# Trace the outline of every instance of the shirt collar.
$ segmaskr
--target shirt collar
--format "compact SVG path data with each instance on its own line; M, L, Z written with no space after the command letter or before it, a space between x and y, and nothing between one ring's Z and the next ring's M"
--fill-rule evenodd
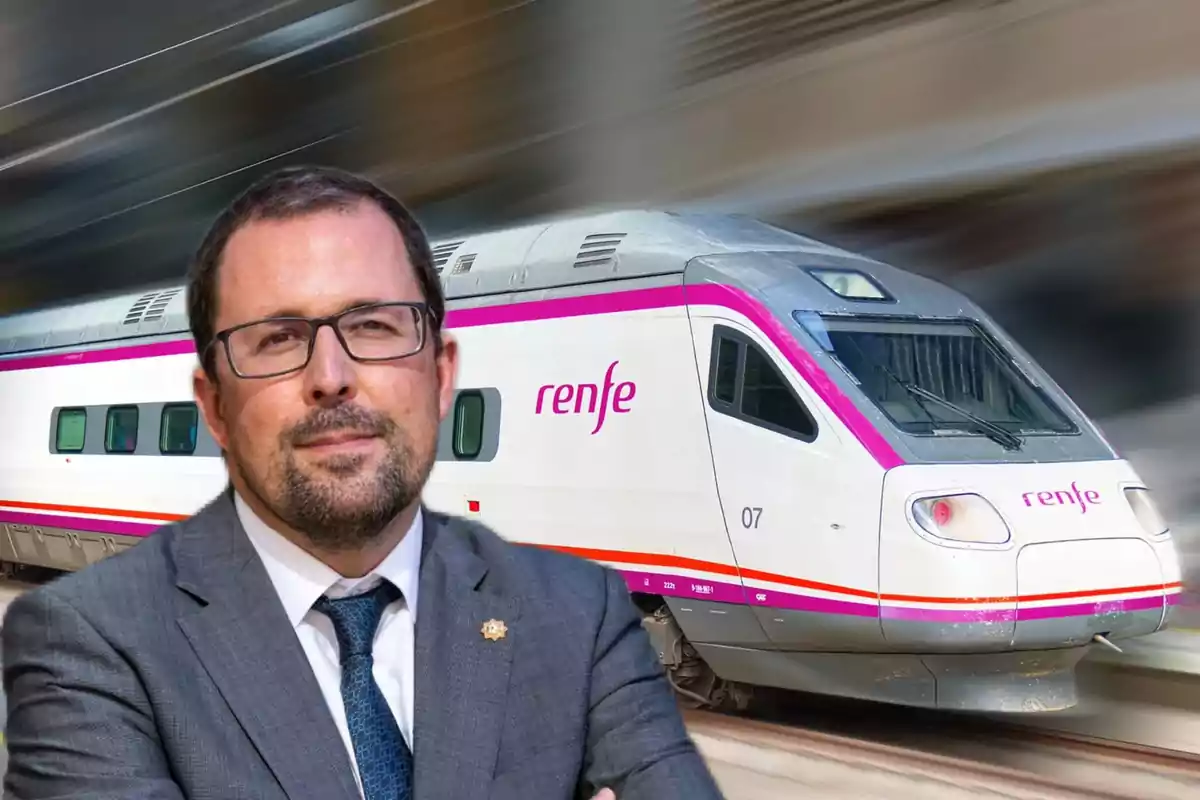
M423 512L419 510L406 534L377 567L361 578L346 578L271 528L257 516L235 490L234 499L237 514L251 542L263 563L293 627L297 627L320 596L340 597L368 591L382 579L386 579L400 590L415 622L423 530Z

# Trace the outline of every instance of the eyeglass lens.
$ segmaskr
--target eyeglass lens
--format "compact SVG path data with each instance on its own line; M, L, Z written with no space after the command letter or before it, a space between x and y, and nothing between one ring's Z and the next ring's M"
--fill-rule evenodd
M229 354L235 370L243 376L269 375L301 369L308 360L315 327L310 320L299 318L280 318L266 320L232 331L228 338ZM364 360L384 360L401 358L420 350L423 343L423 328L420 308L408 305L392 305L355 309L341 316L336 323L350 356Z

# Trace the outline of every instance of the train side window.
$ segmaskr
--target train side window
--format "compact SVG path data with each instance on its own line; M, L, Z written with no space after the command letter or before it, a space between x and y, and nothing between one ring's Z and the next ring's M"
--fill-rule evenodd
M197 441L198 425L198 409L193 403L164 406L162 411L159 448L163 455L190 455L194 453Z
M815 420L770 358L745 335L730 328L718 325L714 331L709 380L709 401L714 410L803 441L813 441L817 436L817 426Z
M87 415L86 410L81 408L65 408L60 410L57 419L55 436L56 452L65 453L77 453L82 452L85 442Z
M712 389L714 398L724 403L733 404L736 398L736 391L739 348L738 343L729 338L719 337L715 365L712 381Z
M136 451L139 415L137 406L121 406L109 408L107 412L105 440L105 450L109 453L132 453Z
M746 416L787 430L806 438L815 436L815 423L794 396L790 387L765 354L752 346L747 346L743 374L741 398L741 412Z
M485 414L485 404L483 394L477 391L468 390L460 392L455 403L453 435L453 452L457 459L475 459L482 451Z

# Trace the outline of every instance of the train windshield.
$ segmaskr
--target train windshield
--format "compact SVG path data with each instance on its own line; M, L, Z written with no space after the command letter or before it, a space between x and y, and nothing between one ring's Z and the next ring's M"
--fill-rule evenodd
M1002 347L973 323L961 320L942 321L913 318L883 318L833 316L797 311L794 316L851 377L860 388L902 431L922 435L970 432L985 435L1009 449L1020 449L1022 434L1074 433L1077 429L1065 414L1015 366Z

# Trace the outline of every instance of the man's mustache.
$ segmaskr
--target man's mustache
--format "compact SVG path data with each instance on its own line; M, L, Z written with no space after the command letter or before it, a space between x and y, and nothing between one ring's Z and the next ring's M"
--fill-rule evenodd
M371 412L359 406L347 403L332 407L315 409L303 420L285 432L284 437L291 445L299 445L323 435L351 431L359 434L387 438L395 430L395 423L385 415L379 412Z

